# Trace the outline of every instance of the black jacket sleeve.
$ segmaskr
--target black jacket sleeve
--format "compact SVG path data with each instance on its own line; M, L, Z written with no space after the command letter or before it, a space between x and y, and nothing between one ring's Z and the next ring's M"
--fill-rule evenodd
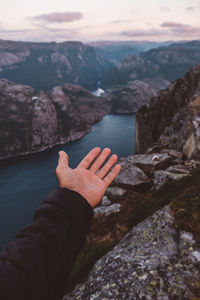
M72 269L74 263L77 256L84 246L85 240L91 224L93 216L93 209L83 197L76 192L63 188L58 188L50 194L46 198L35 212L33 222L28 225L17 235L13 241L6 246L0 254L0 300L7 300L61 300L66 287L66 283Z

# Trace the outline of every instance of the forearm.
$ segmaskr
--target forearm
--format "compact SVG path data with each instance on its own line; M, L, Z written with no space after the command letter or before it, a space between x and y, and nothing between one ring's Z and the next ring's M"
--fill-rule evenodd
M0 289L2 289L4 294L8 295L8 299L21 299L37 299L35 300L44 299L60 299L64 291L67 281L76 258L79 253L83 248L86 236L91 224L93 213L92 208L83 197L76 193L65 189L55 189L40 206L35 213L33 222L24 228L8 246L2 252L0 258L0 279ZM13 284L16 291L12 289Z

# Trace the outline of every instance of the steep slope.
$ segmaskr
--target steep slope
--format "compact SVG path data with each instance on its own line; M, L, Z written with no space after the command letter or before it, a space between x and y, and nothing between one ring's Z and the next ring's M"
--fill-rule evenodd
M49 43L38 43L24 42L6 41L0 40L0 77L22 84L29 85L37 90L41 89L46 90L53 88L54 86L66 83L71 83L80 85L86 87L91 87L96 86L97 82L101 79L105 71L106 65L102 59L97 55L92 47L87 46L80 42L69 42L57 43L53 42Z
M49 94L42 91L36 94L32 88L28 86L24 86L1 79L0 82L0 138L1 142L0 153L0 159L36 152L50 148L57 144L75 140L81 137L91 130L91 125L96 122L102 119L106 112L103 99L95 97L86 90L80 86L66 85L55 87Z
M109 91L103 95L104 100L105 98L105 103L107 104L109 108L109 112L115 114L115 113L119 114L132 113L137 112L144 104L148 105L150 101L151 97L156 96L157 94L155 90L153 89L147 84L141 81L137 80L133 81L130 81L127 86L123 88L119 88L113 91Z
M144 107L137 113L136 122L136 151L143 154L152 144L157 143L162 147L167 147L183 151L187 158L192 158L190 157L199 158L200 156L200 131L199 133L200 124L200 65L197 65L186 74L184 78L176 80L169 85L168 88L160 92L158 96L152 98L149 107Z

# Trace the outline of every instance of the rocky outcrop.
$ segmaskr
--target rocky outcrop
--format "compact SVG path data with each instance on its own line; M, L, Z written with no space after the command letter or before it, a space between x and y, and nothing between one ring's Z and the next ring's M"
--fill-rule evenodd
M120 114L131 113L137 112L144 104L148 105L150 101L151 97L156 96L157 94L155 90L153 89L147 84L141 81L137 80L131 82L129 82L127 86L123 88L119 88L114 90L109 91L103 96L109 108L109 112L112 113L116 113Z
M58 85L62 85L66 83L71 83L83 86L88 88L96 86L98 81L101 79L107 67L107 63L94 51L93 47L87 46L80 42L68 42L58 43L54 42L48 43L40 43L24 42L6 41L0 40L0 77L19 83L32 86L36 90L48 90Z
M0 138L1 142L0 155L0 159L7 158L19 155L37 152L46 149L53 147L54 145L78 139L91 130L91 125L96 122L102 119L106 113L106 109L104 105L104 100L99 97L98 98L79 86L68 85L58 86L48 93L41 91L37 93L30 87L12 83L6 80L0 80Z
M73 292L63 297L63 300L72 299L164 299L197 299L200 291L197 286L199 282L200 276L199 266L200 262L200 250L197 246L194 237L190 233L177 231L174 225L174 217L169 205L165 207L152 215L130 231L115 248L108 253L96 263L92 269L86 282L77 286Z
M77 275L81 268L91 270L89 274L83 270L79 279L72 280L71 291L68 295L64 296L63 300L72 299L179 299L197 299L200 295L200 274L199 270L200 262L200 226L199 222L200 206L199 190L200 178L200 162L192 160L184 160L180 152L165 148L165 153L153 153L142 155L134 155L121 159L122 171L106 192L101 204L95 210L94 221L84 250L79 257L73 273ZM75 283L81 283L84 275L86 281L75 286ZM152 184L146 186L147 182Z
M148 189L151 185L150 181L144 172L126 159L122 157L119 161L121 168L120 174L118 175L113 184L113 185L124 188L128 188L135 191L143 191L148 190Z
M157 97L153 97L148 108L144 106L137 114L136 119L136 152L143 153L153 144L157 143L164 148L168 147L169 148L183 152L188 159L194 158L198 159L200 156L200 131L199 133L200 115L200 65L197 65L181 79L176 80L166 89L160 92L160 93Z

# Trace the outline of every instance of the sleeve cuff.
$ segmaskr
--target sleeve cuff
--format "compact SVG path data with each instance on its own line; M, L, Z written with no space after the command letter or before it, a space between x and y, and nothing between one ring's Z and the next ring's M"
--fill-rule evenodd
M66 188L57 188L49 194L43 202L44 203L49 203L54 204L60 207L66 215L67 217L71 219L71 221L75 223L84 234L87 234L91 226L92 221L94 213L93 214L93 209L86 199L76 192L68 189Z

